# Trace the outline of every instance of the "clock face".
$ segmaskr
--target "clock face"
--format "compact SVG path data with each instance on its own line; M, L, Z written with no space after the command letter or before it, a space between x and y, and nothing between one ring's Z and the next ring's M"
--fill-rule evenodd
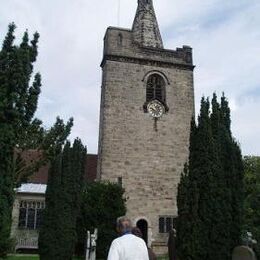
M152 117L158 118L162 116L164 112L164 107L159 101L155 100L151 101L147 106L147 109L149 113L150 113Z

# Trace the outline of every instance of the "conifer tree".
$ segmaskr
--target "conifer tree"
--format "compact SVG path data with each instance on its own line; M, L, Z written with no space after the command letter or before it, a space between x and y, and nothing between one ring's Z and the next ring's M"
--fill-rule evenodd
M230 198L230 188L227 182L227 178L225 168L225 162L227 159L228 154L225 152L226 146L226 138L228 133L230 133L227 128L222 119L221 113L221 109L220 105L217 100L217 96L214 92L211 104L212 106L212 112L210 117L212 133L213 135L214 149L216 156L213 163L214 165L214 173L212 182L214 188L213 192L213 196L214 200L212 204L213 209L212 222L213 224L211 228L211 241L216 241L215 243L211 243L211 248L212 256L210 257L215 257L215 259L229 259L231 258L230 231L229 227L232 225L231 220L231 214L230 207L231 203ZM230 114L228 114L229 119Z
M177 229L178 252L181 260L192 259L223 260L227 260L231 258L231 253L234 246L238 245L241 233L242 218L243 184L243 170L241 153L239 147L232 137L231 129L230 110L224 94L219 105L216 94L214 94L212 100L210 113L210 105L209 101L202 98L200 112L197 125L192 121L190 140L190 153L188 166L185 167L178 189L178 195L177 200L179 217Z
M193 138L194 144L190 154L189 171L191 178L191 191L196 187L196 198L195 205L191 205L192 215L195 216L193 222L193 229L194 253L195 259L209 259L210 250L210 242L208 238L211 226L212 206L213 195L212 192L213 164L214 156L214 152L212 134L210 123L209 113L210 104L208 99L202 98L201 105L200 114L198 118L198 125Z
M199 247L196 243L198 241L197 236L198 236L197 227L199 226L194 225L198 217L197 213L198 201L198 192L196 182L190 183L189 175L188 170L188 165L185 165L183 175L182 173L180 184L178 187L178 196L177 201L179 217L178 219L177 230L178 235L177 238L177 243L176 247L178 248L178 252L180 252L179 256L183 259L191 259L191 256L194 255L194 251ZM194 243L190 243L191 236Z
M226 157L223 161L225 169L225 174L227 181L228 179L227 185L230 192L230 214L231 218L230 233L230 248L234 248L240 242L241 232L243 220L243 209L242 204L245 196L244 191L244 187L243 183L244 177L244 170L240 147L236 141L233 137L231 131L231 127L230 110L226 99L224 94L221 99L221 104L220 108L221 114L221 121L225 128L226 132L225 138L226 142L225 147L221 150L225 150Z
M59 239L58 235L58 231L59 226L56 224L60 222L59 207L59 203L62 203L62 196L60 188L61 186L61 164L62 156L60 153L52 162L48 174L48 184L45 196L46 206L44 211L43 222L40 232L38 241L39 245L39 252L41 256L41 259L48 259L43 257L48 254L54 257L49 259L54 259L55 252L57 252L57 242Z
M10 234L11 220L11 215L13 203L14 189L32 173L43 164L53 157L56 145L58 145L66 140L72 126L72 119L70 119L66 125L59 117L54 126L49 130L44 129L40 120L34 117L36 110L41 87L41 77L39 73L35 74L32 81L33 68L38 52L38 45L39 34L35 33L32 40L29 42L28 31L24 33L21 44L18 46L14 45L14 36L15 24L10 24L0 52L0 235L0 257L6 255L10 242L9 238ZM21 154L25 149L36 149L42 152L43 157L27 166L22 159Z
M73 255L75 244L77 239L76 230L76 222L78 215L81 199L82 181L84 170L86 154L86 149L77 138L74 142L72 148L68 141L60 154L53 162L50 169L47 189L46 194L46 209L44 215L43 225L40 231L39 241L40 259L43 260L71 260Z

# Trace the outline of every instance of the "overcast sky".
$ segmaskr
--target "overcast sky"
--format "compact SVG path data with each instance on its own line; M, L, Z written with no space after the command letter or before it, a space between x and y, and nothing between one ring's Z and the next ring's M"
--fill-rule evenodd
M97 1L83 0L0 0L0 41L2 41L7 31L7 27L10 22L14 22L17 26L16 33L18 44L21 39L22 34L27 28L31 36L36 31L40 32L39 54L35 69L41 73L43 80L42 92L40 97L37 115L44 123L46 127L50 127L58 115L67 120L70 116L74 117L74 125L71 137L80 137L88 147L89 153L97 153L101 76L100 62L102 58L103 44L103 37L107 26L117 26L131 28L137 5L137 0L120 0L120 13L119 11L119 0L101 0ZM259 118L260 110L260 0L153 0L165 48L174 49L183 45L189 45L193 48L195 68L194 74L195 81L196 112L202 95L211 96L214 91L219 95L224 91L229 100L232 111L232 124L233 134L240 144L243 154L260 155L260 122Z

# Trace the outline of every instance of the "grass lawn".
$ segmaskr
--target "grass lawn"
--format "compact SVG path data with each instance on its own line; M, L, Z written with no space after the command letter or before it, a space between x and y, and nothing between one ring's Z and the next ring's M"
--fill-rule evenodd
M37 260L39 259L38 255L33 256L23 255L17 255L13 256L9 256L8 255L7 260L19 260L17 259L24 260Z
M165 257L161 256L163 257L157 257L158 260L169 260L169 259L166 255Z
M7 260L39 260L39 259L38 255L25 255L20 254L16 255L11 255L7 257ZM161 260L168 260L168 257L159 257L156 259ZM84 258L73 258L73 260L81 260ZM0 259L1 260L1 257Z
M7 257L7 260L39 260L39 256L37 255L25 255L20 254L16 255L11 255ZM82 260L82 258L73 258L73 260Z

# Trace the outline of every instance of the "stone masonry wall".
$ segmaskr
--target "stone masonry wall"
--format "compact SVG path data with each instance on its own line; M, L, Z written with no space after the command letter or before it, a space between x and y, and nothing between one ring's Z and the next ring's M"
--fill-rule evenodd
M137 53L143 51L137 46L131 45L130 34L126 31L129 37L125 40L128 47L121 50L120 59L108 59L107 54L114 55L113 48L117 50L116 46L117 42L108 40L109 37L105 38L104 60L102 64L103 70L99 146L99 175L101 179L116 182L121 177L127 200L127 213L135 223L140 219L145 219L148 223L148 241L157 247L156 252L162 252L158 245L165 245L167 234L159 234L158 218L165 215L177 216L177 208L176 203L177 187L184 164L188 158L189 146L190 121L194 111L193 66L189 63L185 62L185 58L176 56L169 63L169 57L161 57L159 62L149 62L157 59L157 56L164 50L154 50L155 54L150 56L144 51L143 55L139 55L139 60L131 60L132 52L137 59ZM167 79L166 88L166 100L169 110L157 123L158 132L154 127L154 120L148 113L144 113L143 106L146 100L146 81L150 71L163 75ZM188 66L177 66L181 63ZM173 56L177 53L172 52Z

